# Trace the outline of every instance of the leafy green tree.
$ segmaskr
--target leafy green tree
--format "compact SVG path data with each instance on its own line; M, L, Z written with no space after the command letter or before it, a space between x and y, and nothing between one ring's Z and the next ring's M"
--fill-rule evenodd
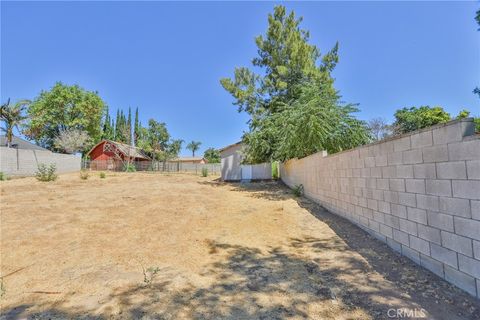
M466 118L470 116L470 111L466 110L467 109L462 109L459 113L456 118L458 119L462 119Z
M195 154L195 153L199 148L201 144L201 142L196 141L192 141L185 147L188 149L191 151L192 151L192 155L194 158Z
M30 104L30 100L23 100L17 101L14 105L10 104L10 99L8 99L6 103L1 105L0 110L0 121L4 121L4 127L0 128L6 133L7 147L10 147L12 142L13 136L13 129L15 128L19 129L18 127L22 124L27 117L24 114L26 107Z
M368 142L369 136L366 124L355 119L351 114L357 111L354 105L341 105L340 96L333 86L334 80L330 74L338 61L338 43L322 57L316 46L309 44L309 32L300 28L301 18L297 19L293 11L287 14L285 6L276 6L273 14L269 14L267 34L259 36L255 39L259 54L252 61L255 70L262 70L264 74L258 74L245 67L235 69L233 79L225 78L220 81L222 86L232 95L239 112L245 112L250 115L249 128L243 139L246 144L246 161L254 163L275 160L284 160L290 157L301 157L320 150L336 151ZM327 119L334 114L339 121L335 123ZM337 137L340 132L350 132L352 135ZM284 127L288 130L289 134L285 134Z
M134 143L136 146L138 141L140 133L141 124L139 120L139 118L138 107L137 107L135 112L134 129L133 135Z
M219 150L213 148L209 148L205 150L204 154L204 158L210 163L220 163L220 154Z
M102 139L114 140L114 128L113 119L110 118L109 110L107 106L106 110L103 127L102 134Z
M395 134L400 134L409 132L413 131L434 125L439 123L443 123L447 122L451 120L450 114L445 111L442 107L437 106L437 107L422 106L417 108L418 107L405 108L397 110L394 115L395 117L395 121L393 125Z
M68 86L58 81L49 91L42 91L29 106L28 111L29 120L27 124L24 132L27 137L48 148L54 150L55 148L53 142L54 138L62 131L73 128L85 131L87 132L92 141L100 141L102 134L102 118L104 114L105 104L99 96L97 92L88 91L77 85Z
M476 13L476 15L475 19L480 26L480 11L479 9ZM480 98L480 88L478 87L476 87L473 91L473 93L478 95ZM480 31L480 27L478 30ZM479 131L480 131L480 130L476 130Z

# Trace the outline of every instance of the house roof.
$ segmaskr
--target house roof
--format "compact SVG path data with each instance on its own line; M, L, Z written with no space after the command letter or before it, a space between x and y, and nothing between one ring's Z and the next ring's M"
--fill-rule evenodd
M173 159L170 161L185 162L198 162L203 161L201 160L208 161L205 158L201 157L180 157Z
M124 155L133 158L145 159L150 160L150 157L147 156L142 149L139 148L134 146L128 145L124 143L119 142L110 140L102 140L102 141L95 145L87 154L88 155L96 148L104 142L112 144Z
M228 149L242 144L244 142L240 141L238 142L237 142L233 144L227 146L220 149L219 148L219 152L222 152Z
M12 147L15 148L20 149L37 150L48 151L48 150L35 144L15 136L13 136L12 141ZM0 135L0 146L7 146L7 140L5 135Z

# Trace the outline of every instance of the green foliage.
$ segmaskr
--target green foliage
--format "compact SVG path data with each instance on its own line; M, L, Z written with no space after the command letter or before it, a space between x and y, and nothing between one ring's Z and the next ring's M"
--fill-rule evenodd
M6 293L6 290L3 279L2 277L0 280L0 299L4 297Z
M183 140L179 139L172 139L169 134L165 123L150 119L148 123L148 127L146 128L139 126L138 129L138 135L136 145L143 150L154 160L166 161L172 158L177 157L179 152L180 152Z
M437 107L422 106L417 108L418 107L405 108L397 110L394 115L396 120L393 125L395 134L400 134L409 132L413 131L434 125L439 123L443 123L447 122L451 119L450 114L445 111L442 107L437 106Z
M264 74L260 75L245 67L235 69L234 79L223 78L220 83L235 99L234 105L238 106L238 111L250 114L249 131L244 135L246 162L257 163L275 160L283 160L295 157L302 157L324 149L333 152L357 146L371 140L365 123L356 119L352 114L358 110L352 105L341 105L339 93L333 87L334 80L330 74L338 61L338 43L322 57L316 46L309 44L309 33L299 27L302 20L296 18L294 12L287 13L284 6L276 6L273 14L269 14L267 35L257 37L258 56L251 61L255 69L262 69Z
M201 176L203 177L207 177L208 175L208 168L204 167L202 167L201 172Z
M192 141L185 147L188 149L191 151L192 151L192 155L194 158L195 154L195 153L199 148L201 144L201 142L196 141Z
M279 162L277 161L273 161L272 164L272 177L275 181L276 180L279 178Z
M106 107L105 117L104 120L102 132L102 139L113 140L114 140L115 136L114 127L114 121L110 116L108 107Z
M456 118L458 119L462 119L467 118L470 116L470 111L466 110L467 109L462 109L459 113Z
M100 172L99 176L101 179L105 179L106 177L106 173L104 172Z
M204 158L210 163L220 163L221 161L220 154L219 150L213 148L209 148L205 150L204 154Z
M474 122L476 126L475 128L476 133L480 133L480 117L476 117L478 118L474 118Z
M125 163L123 168L124 172L136 172L136 168L134 164L132 163Z
M32 102L28 109L29 122L26 124L25 133L27 137L52 150L56 150L53 143L54 138L62 131L73 128L79 129L87 132L90 137L93 141L98 141L101 137L102 133L101 126L105 108L105 104L96 92L87 91L77 85L69 86L57 81L50 91L42 91L38 97Z
M56 165L52 163L52 164L48 165L44 164L39 164L37 168L37 171L35 175L37 179L38 180L44 182L54 181L57 179L56 170Z
M138 108L137 106L135 113L134 127L133 131L134 130L133 134L134 144L137 145L139 139L141 127L141 122L140 124L139 117Z
M80 178L83 180L87 180L89 176L89 172L86 170L84 169L80 171Z
M13 129L18 127L27 118L24 114L26 107L30 104L30 100L21 100L12 105L10 102L9 98L6 103L0 106L0 119L5 125L0 129L6 133L7 142L7 146L10 147L12 141L13 135Z
M302 184L298 184L300 185L295 185L292 191L293 191L294 196L299 197L301 197L302 196L304 192L304 188Z
M7 178L6 174L3 174L5 173L0 171L0 181L4 181L8 179Z
M154 279L160 271L160 268L156 267L150 267L145 270L143 267L144 283L144 285L147 286L151 285Z

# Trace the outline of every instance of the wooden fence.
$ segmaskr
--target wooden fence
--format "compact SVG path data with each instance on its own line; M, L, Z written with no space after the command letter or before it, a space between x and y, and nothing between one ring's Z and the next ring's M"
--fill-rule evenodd
M206 164L192 163L172 162L170 161L165 162L157 161L135 161L130 164L135 167L136 171L148 171L171 172L189 172L200 173L203 168L207 168L209 174L220 174L221 170L221 163L210 163ZM82 165L82 169L87 169L101 171L125 171L126 164L119 160L109 159L111 160L83 160Z

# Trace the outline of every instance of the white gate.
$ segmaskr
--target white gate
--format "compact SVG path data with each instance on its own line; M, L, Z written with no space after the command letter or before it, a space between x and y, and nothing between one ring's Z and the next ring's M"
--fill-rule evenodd
M241 165L241 179L244 180L248 180L246 181L252 180L252 165Z

